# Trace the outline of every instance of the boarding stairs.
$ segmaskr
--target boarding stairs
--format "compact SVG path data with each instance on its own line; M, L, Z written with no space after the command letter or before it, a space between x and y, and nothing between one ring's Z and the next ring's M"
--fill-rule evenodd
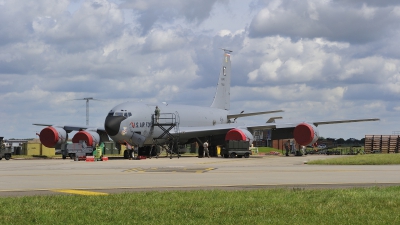
M152 114L152 126L153 130L157 127L164 131L157 138L153 138L153 144L160 147L160 152L158 152L156 158L165 150L167 154L172 159L173 154L176 154L178 158L180 157L178 144L179 142L179 116L177 119L177 115L173 113L160 113L158 120L155 114ZM175 131L171 134L171 130Z

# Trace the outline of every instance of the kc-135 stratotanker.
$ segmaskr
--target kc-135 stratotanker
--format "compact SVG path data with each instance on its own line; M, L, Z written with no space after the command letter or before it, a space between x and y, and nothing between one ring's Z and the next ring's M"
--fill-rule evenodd
M249 113L229 114L230 107L231 51L223 49L224 53L216 91L211 107L205 107L190 105L156 104L137 102L128 102L120 104L111 109L105 119L104 128L97 128L86 126L78 126L37 124L36 125L48 126L39 133L41 143L47 147L58 148L67 141L70 131L79 131L72 137L72 142L77 143L84 140L88 146L95 146L101 142L107 141L109 137L119 144L139 147L139 154L146 155L152 154L155 146L167 146L180 145L197 142L201 146L204 141L208 140L210 146L223 145L226 141L239 140L253 142L253 131L271 129L271 139L286 139L293 138L300 145L306 146L314 144L319 139L319 132L317 128L319 125L371 121L378 121L378 118L327 121L277 122L273 119L257 124L246 124L236 120L238 118L273 113L284 112L279 110ZM157 105L161 112L158 119L154 112Z

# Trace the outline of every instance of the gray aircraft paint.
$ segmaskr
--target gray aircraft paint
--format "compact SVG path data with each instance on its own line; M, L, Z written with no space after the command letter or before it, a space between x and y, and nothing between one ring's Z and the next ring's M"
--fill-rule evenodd
M212 108L216 108L228 110L230 109L230 93L231 71L231 65L230 54L232 51L224 49L224 57L222 62L222 66L220 70L220 73L217 87L215 96L213 102L211 106Z

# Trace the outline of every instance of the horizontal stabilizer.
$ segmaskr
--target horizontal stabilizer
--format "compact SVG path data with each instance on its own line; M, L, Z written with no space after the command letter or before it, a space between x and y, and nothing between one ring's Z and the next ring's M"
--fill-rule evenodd
M285 112L282 110L275 110L273 111L268 111L258 112L248 113L232 114L228 115L227 118L228 119L243 117L253 116L258 115L274 113L281 112Z
M275 123L276 118L277 119L281 119L284 117L272 117L265 123Z

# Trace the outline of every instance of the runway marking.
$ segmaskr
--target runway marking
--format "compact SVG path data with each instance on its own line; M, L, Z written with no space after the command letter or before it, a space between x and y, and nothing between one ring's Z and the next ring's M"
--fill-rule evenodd
M175 167L161 167L157 168L151 167L153 168L134 168L125 170L122 172L133 172L137 173L152 172L166 172L173 173L177 172L190 173L202 173L209 172L209 171L217 169L218 168L193 168Z
M88 191L80 190L67 189L63 190L52 190L50 191L57 192L70 194L85 195L91 195L95 196L100 195L109 195L108 193L98 192Z

